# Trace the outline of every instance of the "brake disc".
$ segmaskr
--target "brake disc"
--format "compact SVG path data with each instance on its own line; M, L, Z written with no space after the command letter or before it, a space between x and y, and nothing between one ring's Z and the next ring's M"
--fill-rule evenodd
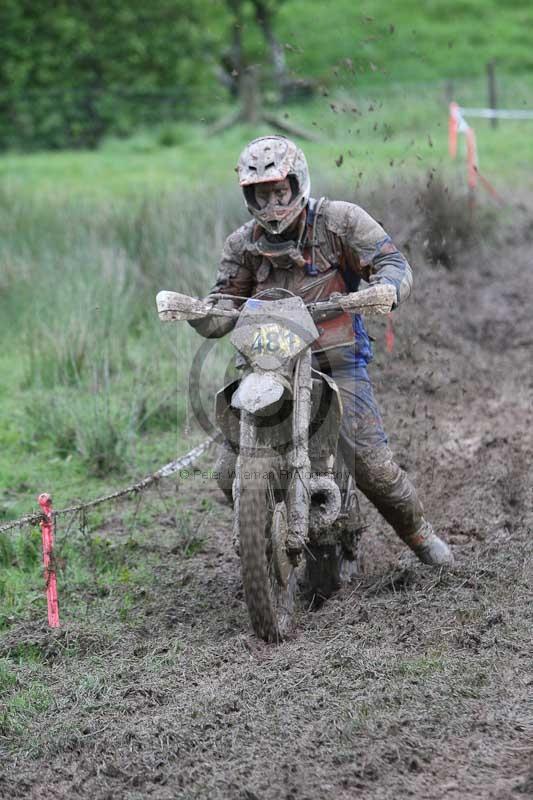
M286 588L293 565L287 553L287 542L288 532L286 507L284 502L278 502L275 507L272 518L271 536L272 548L272 557L274 566L275 574L279 584Z

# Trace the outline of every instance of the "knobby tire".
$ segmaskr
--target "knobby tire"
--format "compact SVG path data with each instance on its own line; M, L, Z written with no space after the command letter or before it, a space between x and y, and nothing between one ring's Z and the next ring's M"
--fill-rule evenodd
M293 626L294 600L297 585L296 568L291 568L286 587L278 581L271 553L270 535L274 518L275 506L272 501L272 482L264 477L268 473L272 474L275 469L274 463L268 459L251 456L241 458L240 471L240 485L238 507L241 568L245 598L252 626L257 636L268 642L279 642L288 636Z

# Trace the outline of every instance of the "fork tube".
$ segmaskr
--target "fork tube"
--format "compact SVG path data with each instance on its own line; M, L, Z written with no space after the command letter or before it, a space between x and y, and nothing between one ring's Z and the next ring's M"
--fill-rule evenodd
M240 445L239 450L246 458L255 453L257 442L257 429L254 415L243 410L241 412L240 431Z
M290 484L288 490L288 512L289 548L301 549L307 540L309 518L310 496L310 465L308 441L311 410L311 390L312 386L311 367L311 350L307 349L299 360L295 372L295 397L293 409L292 426L293 443L288 455L288 462L291 474Z

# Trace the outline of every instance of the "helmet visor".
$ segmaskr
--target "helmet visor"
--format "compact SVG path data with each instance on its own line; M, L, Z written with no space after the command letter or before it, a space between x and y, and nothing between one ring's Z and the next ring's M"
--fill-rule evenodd
M276 185L279 181L257 181L256 183L243 186L243 192L247 205L255 210L260 211L290 207L297 197L299 193L298 181L295 175L288 175L287 179L289 183L289 187L285 187L285 197L283 197L284 187L282 186L277 189ZM272 183L272 192L265 192L262 187ZM267 202L264 201L268 198Z

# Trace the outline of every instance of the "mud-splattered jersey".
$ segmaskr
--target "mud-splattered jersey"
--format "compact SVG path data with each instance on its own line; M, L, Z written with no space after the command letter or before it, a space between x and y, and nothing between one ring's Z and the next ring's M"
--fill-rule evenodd
M235 296L237 305L246 298L273 287L285 288L300 296L307 302L328 299L333 292L345 293L357 290L361 279L371 283L388 283L396 287L397 304L409 296L412 284L412 274L408 262L379 223L360 207L352 203L322 199L310 201L299 232L299 241L269 236L252 220L233 232L226 240L215 284L210 293L212 299L221 294ZM344 314L325 323L314 349L321 350L355 344L354 356L359 363L368 363L371 357L370 341L360 316Z

